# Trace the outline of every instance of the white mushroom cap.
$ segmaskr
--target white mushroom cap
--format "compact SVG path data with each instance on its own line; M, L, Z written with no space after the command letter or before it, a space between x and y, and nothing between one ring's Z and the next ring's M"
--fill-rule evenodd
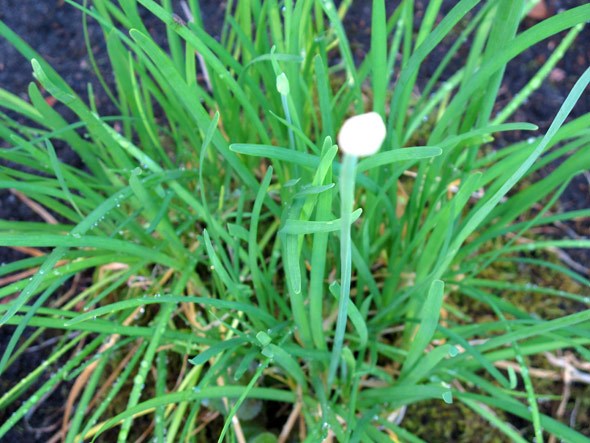
M341 150L346 154L358 157L369 156L375 154L380 148L386 136L386 128L382 118L377 112L370 112L351 117L345 121L340 130L338 136L338 144Z

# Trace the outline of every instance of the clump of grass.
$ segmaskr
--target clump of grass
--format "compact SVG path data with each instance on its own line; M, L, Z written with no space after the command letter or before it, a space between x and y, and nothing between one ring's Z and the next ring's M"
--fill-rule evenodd
M422 441L413 421L404 426L407 406L436 403L444 419L447 405L458 401L510 441L557 439L577 443L588 439L567 424L543 413L528 367L530 358L567 349L588 362L588 309L548 319L498 294L511 288L511 282L489 272L501 259L549 270L588 286L588 279L541 255L532 262L526 254L549 249L590 246L589 240L540 239L532 228L590 215L590 211L553 212L557 200L571 179L590 167L588 114L564 123L590 81L590 69L575 84L545 135L492 151L494 133L535 130L533 123L505 122L565 52L590 16L589 4L563 12L518 34L518 26L531 2L461 0L439 20L441 1L431 1L415 33L413 1L404 1L387 16L384 0L373 0L370 52L357 66L341 21L350 1L337 8L332 0L246 0L229 4L220 42L206 33L197 0L186 1L185 20L179 20L170 2L93 0L92 8L67 0L103 27L115 81L114 88L95 70L120 114L100 116L92 89L83 100L24 42L0 21L0 31L31 63L36 79L29 87L29 102L1 90L2 107L27 119L22 125L1 114L0 137L8 146L0 154L11 166L0 166L0 187L19 191L38 207L49 223L0 221L0 245L23 248L32 256L1 267L0 277L11 276L0 290L0 324L17 326L0 360L1 374L32 344L22 339L24 329L62 331L50 357L0 397L0 408L14 410L0 426L1 438L64 379L73 383L59 432L66 442L116 439L122 442L148 436L158 441L320 441L329 437L341 441ZM494 114L494 105L507 63L528 48L563 30L570 33L541 71L505 109ZM384 120L387 134L380 151L347 169L334 140L346 117L371 111ZM449 35L456 39L432 79L415 95L422 62ZM168 52L158 46L139 17L143 7L165 24ZM549 281L541 287L518 288L588 305L588 294L551 289ZM61 163L52 146L56 139L66 143L83 159L84 170ZM487 309L485 321L465 322L469 315L456 297L469 297ZM57 299L56 292L79 274L92 270L92 283ZM549 175L520 190L517 185L547 163L563 160ZM77 115L76 123L67 123L45 100L48 93ZM441 81L464 42L472 41L464 65ZM357 186L343 193L336 184L348 170ZM411 140L425 140L423 146L410 146ZM51 366L55 371L48 379L42 374Z

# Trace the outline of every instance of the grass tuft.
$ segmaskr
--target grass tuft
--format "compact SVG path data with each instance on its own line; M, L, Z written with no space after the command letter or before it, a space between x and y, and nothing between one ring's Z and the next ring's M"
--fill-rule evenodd
M567 248L590 248L589 239L547 236L552 227L589 217L589 210L563 212L558 200L572 179L590 170L590 114L572 117L576 104L590 85L590 67L570 90L546 133L534 138L535 123L508 121L576 41L590 17L590 4L572 8L519 31L531 2L460 0L445 14L441 0L431 1L420 19L408 0L393 8L383 0L372 0L370 45L363 60L357 60L343 21L352 3L329 0L246 0L228 3L220 40L207 34L198 0L183 2L183 17L167 1L65 1L84 12L86 46L91 47L85 21L95 20L102 29L114 77L112 85L91 56L91 65L118 114L101 116L92 90L82 97L33 49L0 20L0 35L15 46L34 73L27 100L0 89L0 187L28 204L45 222L0 220L0 245L25 253L26 257L0 267L0 324L10 336L1 356L0 439L9 435L50 394L67 385L63 420L47 441L199 441L437 441L589 441L588 425L569 423L564 411L587 403L582 397L569 401L570 382L588 383L590 324L588 268L565 258ZM347 117L371 111L384 120L388 132L380 152L363 159L339 154L335 138ZM538 72L508 103L499 104L500 86L511 61L526 50L563 31L566 35ZM53 345L44 362L15 381L4 378L10 369L47 337ZM84 168L68 166L57 156L56 143L65 144L80 156ZM430 78L424 79L423 67L429 56L443 48L448 52ZM50 96L74 116L71 123L47 103ZM158 36L141 20L149 15L165 32ZM496 138L506 132L522 139L501 147ZM564 395L542 377L564 381Z

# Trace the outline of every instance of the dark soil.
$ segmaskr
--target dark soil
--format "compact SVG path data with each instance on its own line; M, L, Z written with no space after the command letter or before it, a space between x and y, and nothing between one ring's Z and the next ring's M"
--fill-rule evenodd
M83 37L81 12L59 0L0 0L0 18L44 57L82 97L86 95L87 84L91 83L96 93L97 104L103 115L116 114L116 110L103 92L91 69ZM544 133L576 80L590 64L590 27L586 27L566 56L558 65L558 74L543 84L512 119L516 121L527 121L538 124L540 133ZM1 441L5 442L43 442L56 432L50 426L59 422L67 387L61 386L40 407L30 419L25 420ZM559 42L562 36L555 36L532 48L512 62L508 67L497 106L500 107L533 76ZM7 41L0 39L0 87L26 98L28 84L33 80L30 65ZM370 41L371 1L356 0L345 23L348 30L355 56L362 60ZM37 344L42 346L35 352L27 353L10 367L10 371L2 376L1 392L41 362L51 350L51 346L42 347L52 337L46 333ZM589 176L578 176L574 180L560 201L563 211L590 207ZM6 220L40 220L39 216L8 191L0 190L0 218ZM92 49L103 73L109 79L110 68L100 27L90 19L88 25ZM200 1L208 31L217 36L223 16L223 2L215 0ZM444 55L445 47L441 46L428 58L421 71L421 79L428 79ZM590 221L583 220L578 223L566 226L558 236L590 236ZM587 0L548 0L550 13L584 4ZM65 146L57 144L56 148L61 159L73 165L82 166L76 155ZM20 259L25 255L10 249L0 247L0 264ZM590 112L590 94L585 94L574 109L573 117ZM574 250L568 252L574 261L587 264L590 260L587 251ZM13 328L5 327L0 329L0 354L12 334ZM427 5L427 1L419 0L414 3L418 22ZM146 27L151 30L162 29L158 21L146 14ZM10 415L11 411L0 411L0 423ZM537 22L531 18L526 20L522 27L528 28ZM446 13L456 2L446 1L443 9ZM389 11L398 4L398 0L387 2ZM66 118L72 118L64 109ZM156 31L154 35L165 35Z

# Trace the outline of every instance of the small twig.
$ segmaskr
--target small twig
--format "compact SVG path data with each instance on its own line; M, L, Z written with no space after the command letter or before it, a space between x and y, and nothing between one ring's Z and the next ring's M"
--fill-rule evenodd
M558 357L546 351L545 355L549 363L557 367L563 368L564 372L564 382L578 382L588 384L590 384L590 373L583 372L577 369L574 364L574 360L572 356Z
M196 56L199 63L199 66L202 72L203 77L203 81L205 82L208 92L212 92L212 85L206 64L204 59L199 52L195 51ZM186 23L194 23L194 17L191 10L186 1L182 0L180 4L184 14L186 18Z
M29 269L25 271L5 277L0 279L0 287L3 287L13 282L23 280L35 274L39 270L39 266L35 268Z
M286 443L293 428L301 412L302 406L302 402L298 400L292 410L279 436L278 441L280 443Z
M186 18L187 23L191 23L194 22L194 17L191 10L189 6L185 0L182 0L180 4L184 14Z
M537 378L553 380L562 380L562 376L555 371L535 368L527 368L530 375ZM501 369L506 369L510 367L519 373L523 370L520 365L514 362L506 361L497 361L493 365Z
M106 396L106 392L115 382L123 370L128 364L131 359L137 352L141 344L141 339L136 346L127 353L117 366L110 374L108 378L102 383L100 388L95 394L91 401L89 402L88 409L91 410L98 401L98 400Z
M62 422L61 430L59 433L64 441L70 425L70 416L74 408L74 403L99 363L99 358L88 365L76 379L73 385L70 389L70 393L67 397ZM112 347L119 341L120 334L112 334L100 347L98 351L99 354L103 354ZM122 326L128 326L133 323L137 313L141 307L138 307L123 321Z
M555 226L563 230L570 238L579 239L583 239L584 237L580 235L576 232L570 227L566 224L558 220L554 222Z
M81 273L77 273L74 277L71 285L67 292L66 292L56 300L49 305L54 308L58 308L62 306L65 302L69 300L73 294L77 292L78 288L81 278Z
M40 267L34 267L21 272L4 277L0 279L0 288L16 281L23 280L37 273ZM32 248L11 247L11 248L35 257L43 256L46 254L36 249ZM61 260L56 263L55 267L58 267L68 263L68 260ZM39 251L40 255L37 253Z
M60 384L61 383L57 383L51 387L49 391L44 394L37 403L34 403L26 413L24 417L25 422L28 422L38 408L54 393Z
M46 253L36 248L20 246L12 246L14 247L9 247L12 249L27 255L29 255L33 257L40 257L45 255Z
M555 247L551 247L547 249L557 255L559 259L567 265L574 270L583 274L590 275L590 269L580 264L573 259L566 252L561 249Z
M133 275L128 278L127 282L127 286L130 288L134 288L138 287L146 291L151 288L152 283L153 285L153 280L148 277L136 275Z
M567 254L566 252L559 248L555 247L548 247L544 250L556 255L560 260L574 270L578 272L583 274L590 275L590 269L578 263ZM516 244L529 244L534 242L534 240L526 238L520 237L516 239ZM510 233L506 235L509 239L514 238L516 234Z
M14 195L20 200L34 212L40 216L43 220L50 224L58 224L58 221L44 208L39 204L30 199L26 196L20 192L14 189L10 189L10 192Z
M186 372L187 367L188 363L188 357L189 356L185 355L183 357L181 369L179 372L175 385L172 391L175 392L179 390L183 380L184 380L184 375Z
M561 419L565 416L566 408L571 396L571 382L567 376L568 371L564 371L564 384L562 396L559 406L556 412L556 416Z
M41 427L33 426L27 421L29 420L24 420L25 428L27 431L32 432L34 433L37 440L38 441L39 441L42 434L45 434L53 431L57 428L59 427L59 423L60 422L49 425ZM57 416L59 414L53 414Z
M246 443L247 441L244 434L238 417L234 414L232 417L232 424L234 428L235 435L238 443ZM226 409L229 410L229 403L227 397L222 397L222 401ZM223 377L218 377L217 382L220 387L225 385Z
M33 353L50 346L61 340L64 337L60 336L58 336L48 339L41 343L35 346L28 347L24 352L25 353ZM74 332L76 333L71 333L67 335L67 339L71 339L79 335L79 332Z
M407 410L407 406L405 405L395 410L387 416L387 421L396 425L400 425L404 418Z
M153 430L155 425L154 424L153 420L146 428L142 434L136 439L134 443L140 443L144 441L149 437Z
M230 315L226 313L216 320L202 327L198 328L203 331L208 331L214 328L221 326L223 321L227 319Z
M196 56L203 75L203 81L205 82L208 92L212 92L212 85L211 81L206 64L205 60L204 59L199 52L195 51Z
M299 441L305 441L307 437L307 429L305 420L304 416L300 413L298 422L299 424L299 431L298 429L299 437Z
M191 436L193 436L197 435L204 429L213 421L221 415L218 411L209 411L201 417L201 424L192 432Z

